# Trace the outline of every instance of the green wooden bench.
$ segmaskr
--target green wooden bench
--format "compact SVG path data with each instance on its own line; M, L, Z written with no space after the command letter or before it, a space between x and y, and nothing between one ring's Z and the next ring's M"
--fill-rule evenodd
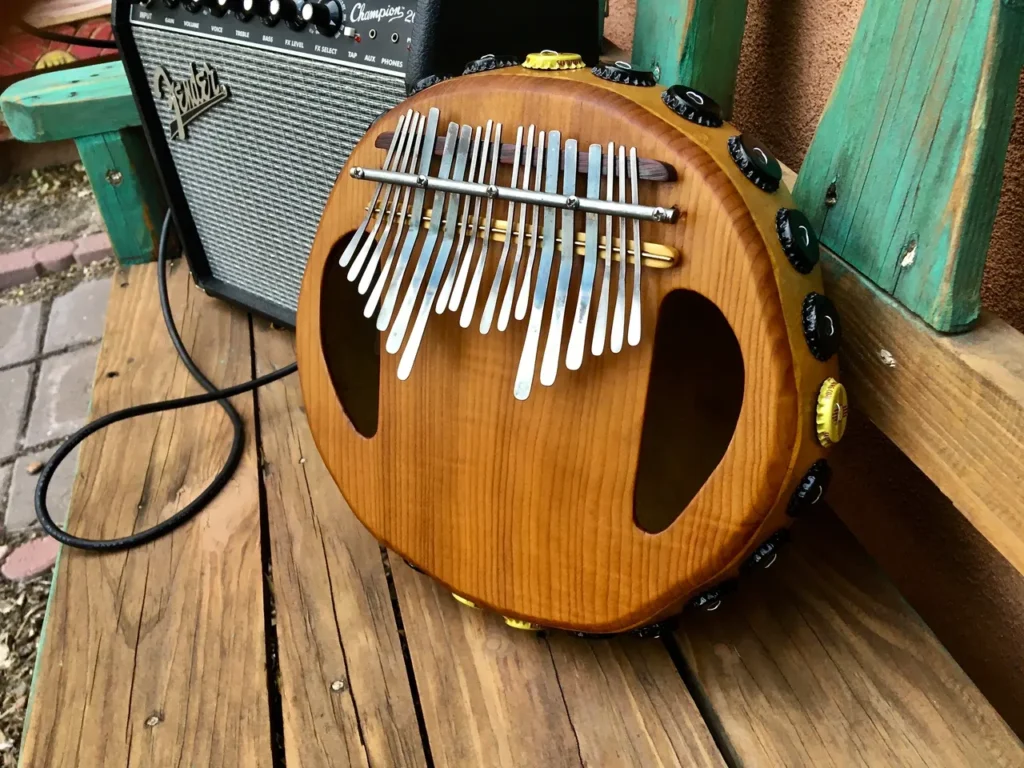
M121 264L143 263L155 259L160 226L167 207L149 149L140 125L140 119L122 64L117 61L42 74L17 82L0 95L0 107L14 137L24 142L45 142L74 139L93 189L117 258Z

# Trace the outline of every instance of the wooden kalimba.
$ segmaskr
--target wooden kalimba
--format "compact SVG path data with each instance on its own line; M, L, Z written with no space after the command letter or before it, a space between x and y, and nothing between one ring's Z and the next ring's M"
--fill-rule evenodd
M523 67L495 57L471 64L472 74L428 87L382 118L355 148L328 201L307 268L299 309L297 345L306 410L320 453L356 515L381 541L470 604L500 612L513 626L564 628L587 633L620 632L676 614L688 601L713 611L726 585L745 567L770 567L789 520L818 504L829 478L824 449L843 435L846 394L835 380L839 319L822 291L816 236L780 185L781 167L762 145L725 124L711 99L685 86L660 91L650 75L617 63L586 71L576 56L547 53L529 57Z

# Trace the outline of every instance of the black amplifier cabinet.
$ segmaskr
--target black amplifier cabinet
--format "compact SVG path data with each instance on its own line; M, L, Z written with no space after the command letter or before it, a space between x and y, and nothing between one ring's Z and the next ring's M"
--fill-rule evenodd
M576 50L592 61L598 56L598 0L521 0L514 5L480 0L422 0L417 4L399 5L377 0L113 0L114 32L193 275L203 290L293 326L305 263L328 196L351 150L375 119L405 98L409 84L428 74L453 74L465 62L488 53L520 55L545 48Z

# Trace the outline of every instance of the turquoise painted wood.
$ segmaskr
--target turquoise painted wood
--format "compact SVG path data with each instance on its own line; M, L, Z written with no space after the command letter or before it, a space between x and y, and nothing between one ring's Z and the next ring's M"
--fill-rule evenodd
M746 18L747 0L637 0L632 57L633 67L654 70L661 84L668 86L678 83L684 83L709 95L721 105L726 116L731 115L736 78Z
M140 128L128 128L75 139L78 150L96 197L98 207L103 217L117 260L124 265L143 263L156 259L160 228L167 207L145 137Z
M140 125L140 118L121 62L117 61L78 68L44 73L16 82L0 96L0 107L14 137L25 142L42 142L76 138Z
M1024 3L1020 0L868 0L843 70L802 167L793 194L821 233L821 242L939 331L956 332L969 328L979 315L981 279L999 198L1020 70L1024 62Z

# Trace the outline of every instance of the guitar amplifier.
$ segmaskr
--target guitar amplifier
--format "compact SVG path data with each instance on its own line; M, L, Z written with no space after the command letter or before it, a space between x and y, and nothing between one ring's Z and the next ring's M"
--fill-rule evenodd
M292 327L305 265L328 196L349 153L375 119L404 99L411 86L427 75L460 75L465 63L491 53L517 57L545 48L573 50L595 63L599 53L599 0L521 0L514 7L463 0L422 0L416 5L397 5L381 0L113 0L115 35L192 273L200 288Z

